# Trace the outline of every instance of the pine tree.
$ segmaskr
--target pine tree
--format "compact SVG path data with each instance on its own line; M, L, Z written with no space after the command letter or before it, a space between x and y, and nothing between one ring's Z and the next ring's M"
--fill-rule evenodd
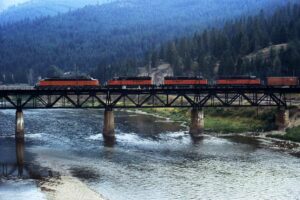
M170 43L167 50L167 58L166 58L167 60L175 69L179 67L180 61L180 60L176 47L175 43L173 42L174 43Z
M54 65L51 65L48 70L46 74L48 78L49 77L61 77L63 75L63 71L58 67Z
M151 57L151 64L152 68L158 67L157 66L159 62L159 59L156 51L153 51Z
M273 65L272 76L277 76L281 74L282 68L282 64L280 59L278 55L277 55L274 60Z

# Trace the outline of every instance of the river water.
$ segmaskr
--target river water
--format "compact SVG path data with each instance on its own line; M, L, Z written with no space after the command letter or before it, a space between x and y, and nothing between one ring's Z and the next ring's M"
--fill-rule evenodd
M115 112L117 144L113 147L105 147L102 137L103 113L97 110L35 110L31 111L25 111L26 143L16 145L14 138L14 111L0 111L0 199L25 199L45 199L45 195L41 192L36 183L41 177L68 175L78 177L91 188L110 200L165 199L250 199L300 199L300 159L285 153L265 148L256 140L236 137L226 138L220 138L208 136L199 141L193 141L187 133L186 128L177 123L147 115L133 113ZM24 154L20 154L24 149Z

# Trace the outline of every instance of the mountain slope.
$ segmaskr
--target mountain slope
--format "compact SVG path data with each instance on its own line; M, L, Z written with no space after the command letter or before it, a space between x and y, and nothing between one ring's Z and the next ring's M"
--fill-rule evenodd
M240 19L235 21L229 22L222 28L216 29L206 29L203 33L193 35L193 37L184 37L180 39L169 42L161 47L159 51L154 51L151 56L145 58L144 63L150 63L155 68L160 61L168 62L172 67L175 74L179 76L186 75L201 75L211 79L217 76L248 75L255 75L263 79L267 76L300 76L300 5L294 4L278 9L271 15L266 15L262 12L255 16Z
M1 73L9 77L13 74L16 81L27 82L23 72L34 71L35 76L45 75L47 67L55 65L67 70L72 70L75 63L82 70L88 71L98 66L102 67L116 63L108 75L101 78L106 80L110 76L129 71L134 71L137 66L135 62L131 62L124 68L118 68L122 60L142 57L146 51L155 48L158 44L183 35L191 35L207 26L217 26L223 24L224 20L231 19L244 15L258 13L260 9L265 9L270 12L279 6L286 4L287 0L244 0L241 4L241 0L167 0L163 1L159 0L146 1L142 0L127 0L96 6L89 6L66 14L38 19L33 21L28 20L4 26L0 30L0 67Z
M4 11L0 13L0 24L10 23L15 22L26 19L34 19L38 17L47 16L54 16L60 13L65 13L76 9L81 8L87 5L100 5L106 3L112 2L114 0L29 0L24 3L13 6Z

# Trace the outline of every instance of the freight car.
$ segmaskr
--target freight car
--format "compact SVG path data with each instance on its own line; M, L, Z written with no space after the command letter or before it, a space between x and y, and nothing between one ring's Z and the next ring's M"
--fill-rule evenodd
M129 88L146 88L153 87L152 77L119 77L108 81L107 83L107 87L112 88L124 88L122 89Z
M163 86L166 87L192 87L203 86L207 86L208 84L208 80L203 78L204 77L165 77Z
M271 87L278 86L284 87L286 86L288 87L295 86L299 85L299 78L297 77L267 77L267 86L273 86Z
M216 85L225 86L244 86L257 85L257 86L262 84L261 80L255 76L231 76L229 77L221 77L216 80Z
M43 88L67 88L69 89L73 88L90 87L99 87L100 85L99 81L96 79L85 77L73 77L71 78L48 78L40 80L39 81L36 85L35 87L36 89Z

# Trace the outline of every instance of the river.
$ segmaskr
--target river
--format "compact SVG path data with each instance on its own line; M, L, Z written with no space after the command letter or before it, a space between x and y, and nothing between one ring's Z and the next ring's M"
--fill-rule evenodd
M119 111L115 113L117 144L113 147L106 147L102 140L103 112L98 110L33 110L25 112L26 141L24 145L16 144L14 138L14 111L0 111L0 200L46 199L46 197L36 183L43 177L64 175L77 177L95 191L112 200L194 199L300 199L300 159L283 152L269 149L262 146L259 140L238 137L222 138L206 136L202 140L193 141L187 133L185 127L167 120L147 115ZM21 164L17 162L18 153L24 149L24 154L20 157L25 160Z

